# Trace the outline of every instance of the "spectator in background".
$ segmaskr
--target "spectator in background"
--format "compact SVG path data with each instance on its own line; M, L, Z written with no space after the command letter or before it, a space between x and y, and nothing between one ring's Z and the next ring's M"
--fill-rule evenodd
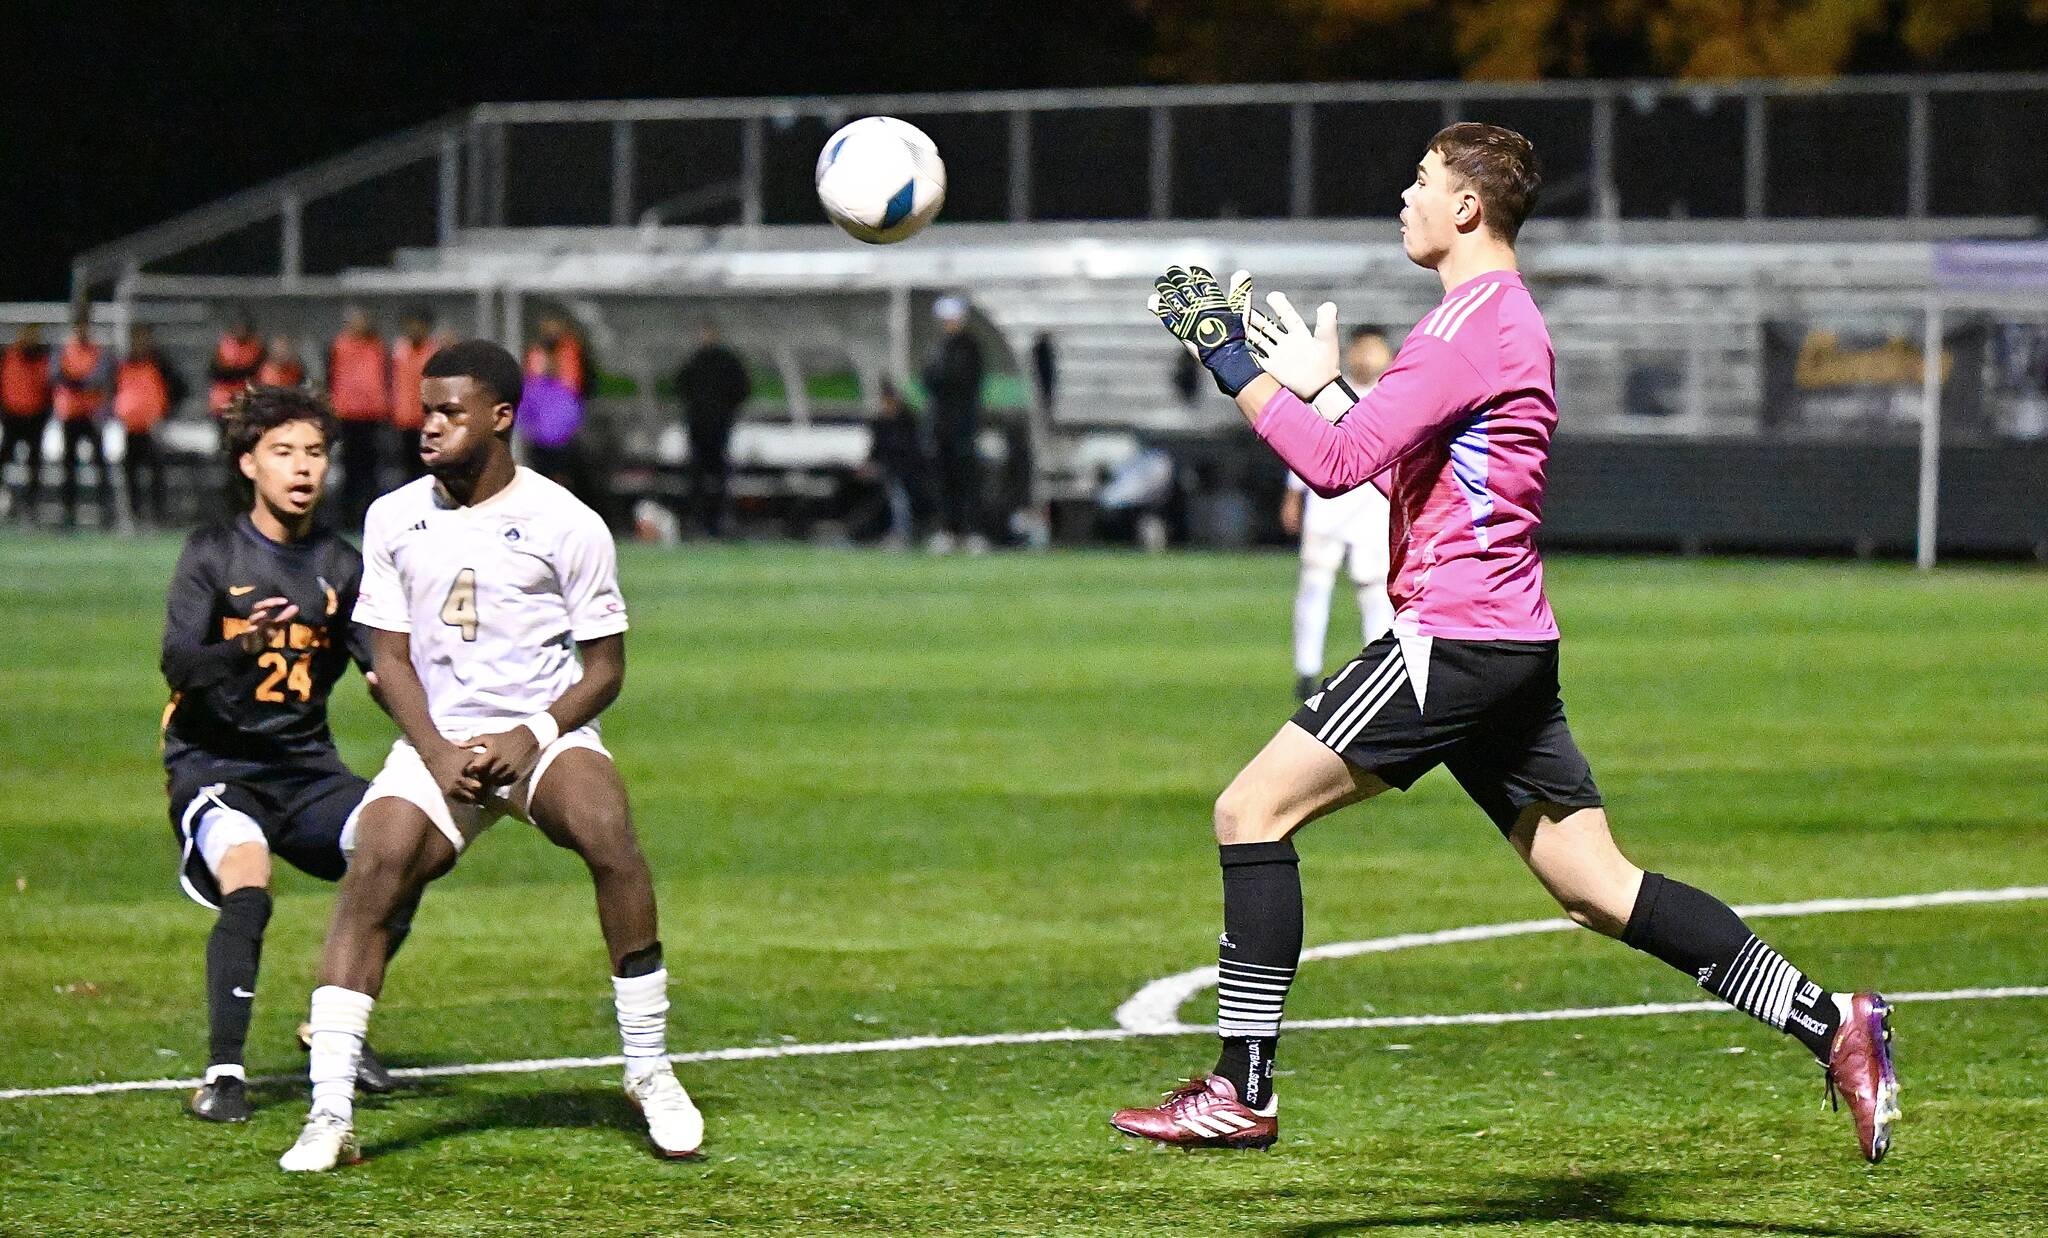
M944 296L935 303L934 310L943 332L940 344L922 373L932 415L940 493L942 528L934 534L929 547L936 553L947 553L959 544L971 553L985 552L989 546L981 525L981 471L978 442L981 420L981 388L985 369L980 347L969 332L967 304L958 297Z
M391 380L388 353L366 310L352 305L345 312L344 330L331 342L327 373L329 401L340 422L342 479L340 502L341 518L351 526L360 526L368 507L379 493L383 441L390 419Z
M62 493L66 525L75 527L78 481L78 447L86 446L95 463L102 528L112 528L114 520L112 477L101 429L115 380L112 353L93 338L89 310L81 309L73 323L71 335L51 360L54 412L63 429L63 470Z
M526 370L529 375L547 374L557 380L581 400L588 399L588 368L583 344L566 319L556 315L542 318L538 324L535 342L529 346L526 358Z
M541 320L535 341L528 348L525 361L526 380L515 426L528 447L527 462L535 471L559 483L592 507L576 441L585 413L584 385L587 376L581 344L563 319L552 317Z
M24 495L13 512L26 522L35 522L40 502L44 434L51 416L52 392L50 349L42 342L40 325L29 323L20 326L15 341L0 354L0 434L0 474L15 458L17 445L25 449L27 474Z
M186 383L158 350L150 326L137 324L130 329L128 354L121 363L115 376L114 411L126 430L123 468L130 518L136 524L164 522L166 515L166 495L162 457L153 433L156 426L182 403L187 393Z
M306 382L307 372L294 340L290 335L280 333L272 336L256 373L255 382L260 385L290 387L298 387Z
M421 390L422 370L428 358L451 340L446 336L435 332L431 312L423 308L413 308L403 316L399 335L392 343L392 423L398 433L399 462L408 481L423 476L426 470L420 458L420 431L424 417Z
M218 418L233 400L256 376L265 358L263 345L248 314L239 313L230 328L218 341L209 368L209 411Z
M715 325L707 321L701 329L698 348L677 371L676 384L683 407L688 444L688 465L691 499L698 525L711 537L722 536L729 474L729 443L741 408L752 393L751 379L741 358L721 341Z
M1033 346L1032 355L1040 405L1049 419L1055 413L1058 372L1055 340L1049 332L1041 332L1036 336Z
M882 383L880 408L871 430L871 448L868 460L861 466L860 475L877 483L882 490L889 521L883 542L894 549L910 546L918 512L928 509L927 461L918 422L893 384Z

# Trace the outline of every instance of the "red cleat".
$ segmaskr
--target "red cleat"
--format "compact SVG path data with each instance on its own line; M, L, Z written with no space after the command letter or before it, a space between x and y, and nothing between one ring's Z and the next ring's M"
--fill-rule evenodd
M1265 1149L1277 1141L1277 1112L1263 1115L1241 1103L1233 1083L1217 1074L1194 1078L1167 1094L1158 1106L1118 1110L1109 1120L1112 1126L1125 1134L1183 1148Z
M1890 1057L1890 1005L1876 993L1858 993L1850 996L1848 1016L1836 1033L1826 1070L1827 1101L1839 1108L1837 1097L1846 1098L1854 1120L1861 1152L1872 1164L1882 1160L1890 1148L1892 1123L1900 1117L1899 1087Z

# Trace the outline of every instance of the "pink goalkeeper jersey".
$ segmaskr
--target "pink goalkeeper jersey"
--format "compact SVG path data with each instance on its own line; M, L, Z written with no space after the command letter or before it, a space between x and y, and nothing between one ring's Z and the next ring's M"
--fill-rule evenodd
M1467 640L1555 640L1559 632L1544 593L1535 536L1541 518L1547 451L1557 419L1553 352L1545 323L1517 272L1494 270L1457 286L1410 331L1387 372L1334 425L1284 387L1266 403L1255 423L1257 432L1311 489L1329 496L1372 482L1391 502L1389 595L1396 608L1395 633Z

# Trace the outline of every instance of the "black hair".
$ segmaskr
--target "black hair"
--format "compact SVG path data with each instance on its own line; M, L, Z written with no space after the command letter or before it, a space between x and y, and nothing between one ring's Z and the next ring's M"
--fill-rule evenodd
M251 384L236 395L222 415L224 447L231 466L243 455L253 451L266 433L280 426L298 421L309 421L318 427L326 444L332 444L338 436L338 421L327 401L307 388ZM232 474L248 490L247 479L235 468Z
M518 406L523 392L523 372L518 362L509 351L489 340L471 339L450 344L436 351L426 362L422 371L423 377L442 378L468 377L490 391L496 401Z
M1349 342L1356 342L1367 337L1376 337L1384 340L1388 337L1386 331L1377 324L1362 324L1353 328L1348 337Z

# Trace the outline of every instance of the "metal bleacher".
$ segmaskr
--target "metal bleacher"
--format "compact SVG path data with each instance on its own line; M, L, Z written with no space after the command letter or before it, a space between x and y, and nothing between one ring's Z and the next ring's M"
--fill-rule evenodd
M1573 434L1703 440L1755 436L1764 413L1764 324L1817 307L1919 312L1941 293L1942 256L1958 243L2036 238L2048 203L2048 172L1970 160L1986 123L2003 126L1998 149L2029 149L2048 134L2048 75L1973 75L1813 82L1460 84L1424 83L1012 92L949 96L487 105L389 139L79 256L76 288L112 295L117 319L138 313L169 322L166 344L197 362L232 309L323 339L345 302L367 304L387 320L400 305L431 304L449 326L518 345L539 312L568 313L591 339L608 377L596 409L627 456L673 458L681 449L661 387L708 316L774 385L736 449L741 459L857 456L844 424L862 418L880 380L910 381L933 338L928 304L941 293L966 295L1001 375L990 404L1028 427L1039 499L1082 496L1107 464L1145 438L1213 439L1239 423L1213 394L1184 402L1171 382L1175 358L1142 308L1152 275L1173 260L1249 269L1302 304L1335 298L1348 321L1404 327L1438 299L1436 284L1401 258L1391 217L1414 154L1440 122L1496 118L1532 134L1548 162L1545 207L1524 231L1524 268L1551 324ZM906 116L932 132L949 162L949 204L940 222L908 245L862 247L817 220L806 177L818 143L844 119L875 112ZM1187 134L1217 123L1240 123L1273 135L1245 167L1217 168ZM1041 335L1054 342L1060 379L1050 408L1035 399L1028 357ZM1834 153L1847 123L1857 126L1856 159ZM1233 197L1212 188L1225 175L1250 187Z

